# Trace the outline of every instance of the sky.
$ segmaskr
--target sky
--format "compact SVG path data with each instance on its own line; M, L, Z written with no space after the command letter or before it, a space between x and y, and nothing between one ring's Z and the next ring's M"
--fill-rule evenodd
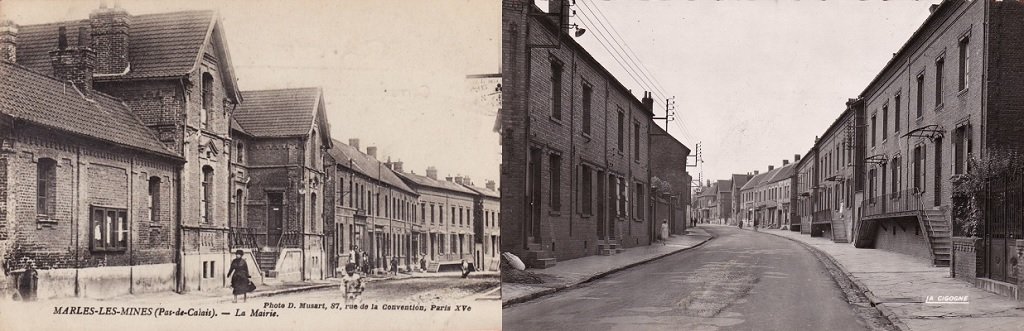
M368 146L378 146L378 158L404 161L404 170L424 174L427 166L436 166L439 176L468 176L480 187L488 180L498 180L501 148L498 134L493 131L498 105L484 97L493 97L493 81L468 80L467 75L500 73L500 1L467 0L414 1L239 0L122 0L118 3L131 14L140 14L211 8L219 12L241 90L252 90L318 86L323 88L332 137L347 143L350 138L359 138L362 151ZM89 13L99 7L100 0L0 0L0 12L17 24L23 25L88 18Z
M639 97L641 92L656 84L666 99L674 96L677 123L669 123L668 132L692 149L700 142L703 161L702 168L689 168L694 179L728 179L731 173L766 172L769 165L781 166L784 159L792 161L795 154L804 154L812 147L815 136L821 135L845 108L846 101L857 96L929 15L929 6L937 1L630 1L577 0L571 21L587 31L577 41ZM664 116L664 100L656 100L655 116ZM635 56L634 64L625 60L630 49ZM626 44L619 53L612 39ZM540 8L547 10L547 1L536 1ZM636 80L623 68L629 66ZM611 54L618 54L622 66ZM645 71L653 77L642 76Z

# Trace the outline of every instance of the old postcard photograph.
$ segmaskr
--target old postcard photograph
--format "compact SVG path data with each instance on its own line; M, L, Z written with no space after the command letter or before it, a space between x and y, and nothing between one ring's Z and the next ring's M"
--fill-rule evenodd
M1024 326L1024 265L1024 157L1024 2L1005 0L865 1L706 1L502 0L501 226L503 330L1021 330Z
M300 1L2 0L0 6L0 254L3 273L0 283L0 330L96 330L117 327L139 330L496 330L501 329L499 164L501 155L498 115L501 93L500 2L456 0L428 1Z

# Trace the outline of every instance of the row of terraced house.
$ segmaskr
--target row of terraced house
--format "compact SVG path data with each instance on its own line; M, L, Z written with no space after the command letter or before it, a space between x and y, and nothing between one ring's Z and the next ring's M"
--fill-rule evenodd
M787 204L790 215L780 223L796 231L859 247L888 250L924 259L936 266L949 267L951 275L997 293L1016 297L1024 283L1020 261L1024 258L1024 208L1024 182L1019 174L1020 154L1024 147L1024 51L1024 4L1017 1L979 1L947 0L932 6L930 15L857 97L849 99L841 113L797 163L784 166L791 167L787 185L741 193L756 206L763 194L788 200L765 203L766 209L777 203ZM760 215L755 212L752 217L761 217L761 224L777 225L778 214ZM757 182L760 175L755 175L746 185Z
M690 149L654 123L654 101L652 93L646 92L639 99L571 36L570 26L571 1L549 0L547 12L543 11L531 0L504 0L502 19L502 166L501 171L504 244L501 251L520 255L529 267L547 268L560 261L592 255L613 255L626 248L648 245L656 241L660 224L667 222L671 233L685 234L691 180L685 168Z
M431 270L466 260L481 269L493 263L498 240L499 197L492 181L484 188L473 186L468 179L439 180L429 171L426 177L403 172L400 162L377 162L374 147L361 151L355 139L347 145L332 138L321 88L240 91L222 24L215 11L195 11L133 15L120 8L101 7L82 20L22 26L0 19L0 252L4 273L0 291L10 291L18 274L30 266L38 270L38 297L108 297L132 293L205 291L227 286L226 273L235 249L244 251L256 282L301 281L333 277L354 251L366 253L379 271L396 258L404 271L429 262Z

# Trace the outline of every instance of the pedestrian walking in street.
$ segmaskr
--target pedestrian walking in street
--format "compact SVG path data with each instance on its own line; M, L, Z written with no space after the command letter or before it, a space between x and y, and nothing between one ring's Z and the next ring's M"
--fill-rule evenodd
M361 276L356 271L356 265L349 263L345 268L345 274L342 278L342 288L344 292L344 299L346 304L358 303L359 297L365 289L365 286Z
M391 261L391 273L396 276L397 276L398 272L398 268L399 262L398 256L392 256Z
M663 245L667 245L667 241L669 238L669 226L666 219L665 221L664 218L661 224L660 233L660 234Z
M256 288L250 279L251 277L246 262L243 258L244 252L241 250L236 250L235 254L236 258L232 260L229 271L227 275L231 280L231 286L233 289L233 303L237 303L237 297L239 294L243 295L243 302L247 301L247 294Z
M753 230L756 231L759 225L759 220L755 218L753 222Z
M420 261L419 261L421 272L426 272L427 268L426 254L421 254Z
M464 259L461 262L462 278L468 278L468 277L470 273L470 267L468 262Z

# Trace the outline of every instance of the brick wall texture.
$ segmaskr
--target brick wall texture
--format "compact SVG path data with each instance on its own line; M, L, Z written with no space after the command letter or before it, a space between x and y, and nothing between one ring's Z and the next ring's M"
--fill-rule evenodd
M524 254L528 246L551 253L558 259L569 259L598 253L598 230L598 226L611 222L612 240L625 247L649 244L651 239L649 196L648 137L652 123L650 109L638 100L565 33L559 35L551 23L527 14L533 7L525 0L505 0L503 4L503 64L502 165L502 223L503 250ZM581 199L590 199L596 208L601 205L599 183L606 183L609 176L626 184L629 201L622 216L614 217L609 212L602 218L598 212L585 213L581 208ZM540 169L540 203L530 207L527 170L532 160ZM560 115L553 113L552 88L555 66L561 67ZM537 235L529 245L525 226L532 215L539 215ZM591 168L592 196L582 197L583 167ZM585 114L584 89L590 89L589 133L584 130ZM552 180L552 160L556 157L560 159L556 181ZM619 144L619 113L622 118L622 145ZM635 196L638 185L643 193L638 202ZM537 150L537 160L530 159L531 149ZM604 201L604 207L615 205L610 201ZM558 47L539 47L555 43Z

